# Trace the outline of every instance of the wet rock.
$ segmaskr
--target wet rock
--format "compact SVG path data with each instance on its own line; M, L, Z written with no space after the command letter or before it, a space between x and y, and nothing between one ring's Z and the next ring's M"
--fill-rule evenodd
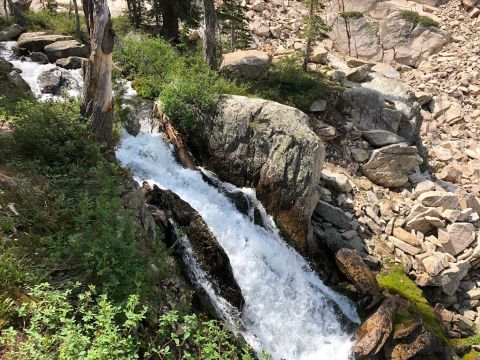
M364 174L373 182L379 185L392 188L403 186L408 182L408 175L415 167L423 162L419 155L417 153L417 149L413 146L409 146L405 143L399 143L380 148L373 151L370 160L364 165L362 167Z
M48 45L46 45L44 49L46 54L51 62L57 62L55 61L62 58L66 58L70 56L74 56L78 57L85 58L89 56L89 49L83 44L82 44L76 40L65 40L61 41L57 41Z
M224 56L220 69L229 72L231 72L239 76L251 79L263 79L267 74L271 64L271 56L266 52L255 50L245 50L226 54Z
M447 226L446 230L442 229L438 229L438 240L442 245L444 250L452 255L456 256L457 255L467 248L470 244L474 242L476 237L475 232L475 228L473 224L469 223L455 223Z
M31 60L38 63L43 64L45 64L49 62L48 58L44 53L40 52L32 52L30 55Z
M18 48L24 48L31 52L37 51L38 52L43 52L45 47L46 46L55 42L60 41L66 40L70 40L73 38L70 36L60 35L56 35L48 34L44 32L30 32L24 33L18 38Z
M12 71L13 70L13 66L11 63L0 57L0 72L3 73L8 73Z
M68 56L70 57L58 59L56 62L56 65L63 68L68 69L80 69L82 66L82 62L87 60L88 59L76 56Z
M393 321L398 305L395 299L389 297L385 299L379 307L360 327L355 335L356 343L353 349L354 354L358 356L368 356L377 354L382 348L393 330Z
M376 147L381 147L389 145L394 144L405 142L405 139L398 135L394 133L384 130L372 130L368 131L364 131L362 134L365 139L371 144Z
M201 125L199 131L202 151L200 151L202 161L217 173L220 178L241 187L247 186L255 188L258 198L301 249L307 249L307 240L311 239L310 219L319 197L317 188L320 178L321 168L324 157L324 148L320 139L309 129L309 117L297 109L269 101L238 96L223 96L219 103L215 115L206 119Z
M49 70L44 71L38 78L38 79L42 93L49 94L59 94L61 87L63 83L63 78L61 70L54 68Z
M335 256L336 262L340 270L354 285L357 290L362 294L369 295L376 295L379 291L378 286L374 274L365 263L360 255L354 250L347 249L343 248L336 252Z
M344 229L351 229L352 225L351 217L346 214L343 210L337 207L331 205L323 201L319 201L315 209L314 214L324 218L328 222L337 226Z
M147 202L160 208L166 211L168 215L186 235L191 245L202 268L212 279L217 288L216 289L223 297L239 310L242 308L244 301L240 288L235 280L229 258L200 215L187 203L171 191L166 190L162 190L155 185L152 191L147 194Z

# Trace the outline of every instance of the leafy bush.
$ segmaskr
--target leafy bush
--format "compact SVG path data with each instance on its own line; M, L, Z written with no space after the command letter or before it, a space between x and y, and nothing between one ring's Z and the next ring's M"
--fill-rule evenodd
M194 141L198 122L213 110L220 95L225 93L241 94L246 93L243 89L226 80L208 67L198 53L192 53L181 56L175 48L164 39L145 36L128 36L120 40L114 55L116 61L126 73L133 77L132 85L141 96L153 99L159 97L163 105L165 114L176 124L183 133L189 136L190 140Z
M113 305L106 295L97 296L95 288L91 287L86 291L78 295L73 306L71 300L72 290L54 290L49 284L42 284L32 288L29 294L31 301L26 302L17 309L19 318L23 319L26 325L20 332L12 327L1 331L0 344L3 348L3 358L28 359L105 359L138 359L138 350L140 343L137 336L137 329L146 312L146 308L139 307L139 296L131 296L123 305Z
M438 22L437 22L429 17L420 15L420 14L414 11L410 10L402 10L401 13L406 20L415 24L420 24L427 27L437 27L439 26Z
M100 158L99 147L95 141L88 123L80 120L78 103L71 101L65 103L52 101L40 103L33 101L22 101L16 109L17 118L14 124L14 139L22 156L40 161L43 165L51 167L71 166L75 165L88 167L94 165Z

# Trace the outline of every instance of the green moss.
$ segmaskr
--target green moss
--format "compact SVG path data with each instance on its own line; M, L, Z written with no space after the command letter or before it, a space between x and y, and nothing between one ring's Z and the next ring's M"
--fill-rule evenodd
M438 335L444 341L446 341L445 333L441 322L437 317L433 309L423 295L422 290L404 273L403 266L398 264L386 264L382 270L377 276L377 283L383 288L393 293L399 294L401 297L410 301L410 307L399 312L396 320L396 324L403 323L407 323L411 321L415 318L421 318L426 328Z
M470 351L470 352L463 356L463 360L477 360L480 356L480 352L474 350Z
M418 13L414 11L408 10L403 10L401 12L403 16L406 20L415 24L420 24L427 27L438 27L439 23L434 20L426 16L423 16Z
M351 11L347 12L342 12L338 15L341 15L339 16L346 20L349 19L358 19L363 17L365 15L361 12L355 11Z

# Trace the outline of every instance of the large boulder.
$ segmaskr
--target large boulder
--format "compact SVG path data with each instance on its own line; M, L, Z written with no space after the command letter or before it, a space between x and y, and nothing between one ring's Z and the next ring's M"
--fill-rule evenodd
M235 75L251 79L260 79L266 76L270 67L272 58L268 53L256 50L245 50L226 54L224 56L220 69L229 72L234 73Z
M234 277L229 258L211 231L198 212L174 193L168 190L162 190L155 185L153 190L147 192L147 200L148 204L152 205L165 212L164 214L167 219L171 219L187 238L203 271L208 275L217 292L239 310L242 308L244 301L241 290ZM159 225L164 226L170 222L161 216L155 216L154 212L154 220L161 223ZM175 237L179 234L166 234L175 238L170 240L176 243Z
M398 305L394 298L388 297L382 303L376 311L364 322L362 324L356 333L356 343L353 349L354 354L358 356L368 356L377 354L382 348L389 337L393 329L393 321Z
M25 28L17 24L14 24L4 30L0 31L0 41L9 41L16 40L25 30Z
M238 96L223 96L218 104L216 113L204 120L198 137L201 143L199 151L206 166L210 166L222 179L241 187L246 186L255 188L257 196L271 214L283 227L287 233L303 250L307 250L306 240L312 239L310 219L319 197L317 191L324 155L324 147L321 141L308 127L308 116L297 109L274 102Z
M44 32L29 32L21 34L18 40L18 47L23 48L31 52L43 52L45 47L46 46L53 43L57 41L70 40L73 38L70 36L64 35L48 34Z
M89 51L87 47L76 40L66 40L62 41L57 41L46 46L44 49L50 61L50 62L54 62L62 58L66 58L70 56L73 56L85 58L89 55Z
M421 164L423 161L417 153L417 148L404 143L398 143L374 150L369 161L362 167L363 173L373 182L379 185L391 188L399 187L405 185L408 181L408 175L416 166Z

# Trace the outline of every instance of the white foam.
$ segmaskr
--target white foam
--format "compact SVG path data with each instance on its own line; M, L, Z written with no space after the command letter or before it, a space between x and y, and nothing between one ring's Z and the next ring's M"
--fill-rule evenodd
M228 199L216 189L204 182L199 172L182 168L175 160L170 147L160 134L142 132L136 137L125 134L121 145L117 152L117 157L125 167L130 167L138 181L147 180L158 185L162 188L171 189L200 213L230 258L235 277L241 288L246 302L243 311L243 321L248 332L247 338L254 346L259 344L276 359L301 360L327 359L332 360L344 360L350 358L352 341L342 328L330 302L335 302L350 319L358 322L358 317L353 304L346 298L329 289L310 269L306 261L283 241L273 223L269 223L276 231L270 231L256 225L246 216L240 213Z

